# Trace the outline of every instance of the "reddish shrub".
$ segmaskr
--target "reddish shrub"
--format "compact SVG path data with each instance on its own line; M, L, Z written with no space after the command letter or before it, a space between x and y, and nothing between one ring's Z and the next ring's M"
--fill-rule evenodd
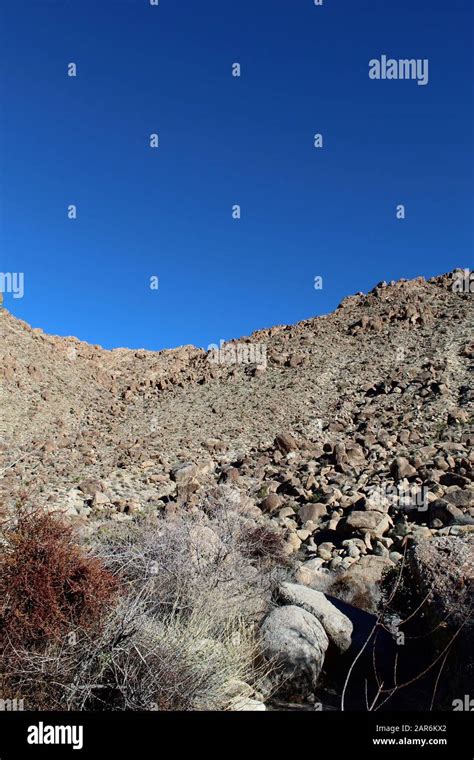
M61 638L78 626L87 629L99 628L103 614L118 592L119 585L116 579L103 565L101 561L88 555L74 540L72 529L62 521L49 514L22 512L14 527L0 529L0 648L4 649L8 643L26 646L38 646Z
M253 526L244 530L241 536L241 550L243 555L252 558L260 558L270 560L278 564L287 564L287 558L284 551L284 541L282 535L273 529L265 525Z

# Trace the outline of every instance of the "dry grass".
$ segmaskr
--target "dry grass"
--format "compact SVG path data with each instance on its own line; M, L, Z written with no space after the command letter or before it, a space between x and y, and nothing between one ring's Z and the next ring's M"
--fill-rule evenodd
M256 685L265 672L256 665L258 650L252 630L236 621L216 633L215 621L198 614L185 619L174 613L161 620L149 615L147 599L134 601L130 596L122 600L110 613L100 636L91 636L87 631L78 631L75 643L52 643L42 652L19 650L8 675L9 695L22 695L29 709L82 710L223 710L230 708L231 684L251 681Z
M202 615L209 614L219 627L236 618L250 625L259 622L267 609L275 585L284 572L286 559L280 551L279 538L271 531L250 521L232 509L223 508L219 513L209 517L204 513L184 514L168 519L155 519L124 526L103 536L96 550L106 566L126 579L137 594L146 585L152 595L154 614L178 613L185 616L199 611Z

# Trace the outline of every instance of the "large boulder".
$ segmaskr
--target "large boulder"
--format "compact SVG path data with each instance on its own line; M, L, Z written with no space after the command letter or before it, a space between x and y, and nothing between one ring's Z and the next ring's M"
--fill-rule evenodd
M280 585L278 593L281 600L288 604L295 605L304 609L316 617L322 625L328 637L342 653L351 647L353 628L352 622L330 602L322 592L297 584L286 582Z
M430 523L435 520L439 520L444 525L474 525L474 519L467 513L445 498L441 499L436 499L429 504L429 509L428 516Z
M274 690L289 697L296 696L300 698L314 692L324 661L325 653L329 645L329 640L323 627L316 617L306 610L294 605L290 605L272 610L264 621L261 628L261 636L263 651L266 658L275 664L275 669L270 677Z
M345 571L337 575L329 590L330 594L368 612L376 613L380 604L382 582L386 572L395 566L391 559L375 555L367 555L362 557Z
M448 491L446 491L443 498L448 502L456 507L463 509L466 509L474 506L474 490L469 490L467 489L463 490L457 487L453 487Z
M474 602L474 535L464 538L460 536L440 536L417 542L411 547L408 557L408 570L414 586L422 599L428 595L428 602L434 617L441 619L454 630L462 626L472 631L474 624L472 613Z

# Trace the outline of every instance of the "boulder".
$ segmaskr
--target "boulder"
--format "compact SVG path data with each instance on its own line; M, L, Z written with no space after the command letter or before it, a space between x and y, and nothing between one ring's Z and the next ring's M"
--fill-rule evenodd
M274 443L275 447L283 454L285 455L289 453L298 449L298 444L296 440L292 435L287 433L283 433L276 436Z
M472 632L474 625L474 618L467 619L474 603L473 585L474 581L474 536L450 536L433 537L429 540L421 540L411 547L408 557L408 571L421 600L429 593L429 605L435 618L444 621L455 631L462 625Z
M295 695L301 697L314 692L323 666L325 653L329 645L329 640L323 627L316 617L304 609L294 605L290 605L272 610L264 621L261 628L261 639L264 656L275 664L275 669L271 676L272 685L278 693L288 696Z
M380 599L381 584L386 571L394 567L394 563L388 558L371 555L361 556L358 561L353 563L348 569L336 577L335 581L331 584L329 594L349 603L356 607L373 613L377 612Z
M99 480L92 479L88 479L83 481L79 483L78 488L84 494L89 497L93 497L97 492L101 493L106 491L106 487L103 481Z
M322 517L327 515L327 508L325 504L319 503L309 503L304 505L298 510L298 515L300 519L303 524L309 521L313 522L318 523Z
M397 457L394 461L391 466L391 473L393 477L397 480L401 480L405 477L409 479L415 477L417 474L417 470L409 462L406 458L402 457Z
M304 609L314 615L322 625L328 637L341 652L345 652L351 645L353 627L352 622L329 601L322 592L297 584L286 582L281 584L278 593L281 600L287 604L295 605Z
M198 472L198 468L197 465L191 462L178 463L179 464L172 468L170 475L172 480L179 484L184 483L197 476Z
M347 461L347 457L346 448L344 443L340 442L335 445L333 453L334 463L339 466L344 465Z
M453 487L445 493L443 498L448 502L456 507L463 509L464 508L468 508L474 506L474 491L465 489L465 491L457 487Z
M372 538L381 538L389 529L391 524L391 520L388 514L374 510L368 511L355 511L348 515L344 525L344 531L351 533L357 531L365 532L369 533Z
M349 443L346 445L340 442L335 445L333 453L333 459L336 466L343 469L347 466L357 469L366 465L366 461L363 449L359 444Z
M346 446L346 460L349 465L354 468L359 468L364 466L367 464L365 456L362 447L356 444Z
M315 558L309 560L301 565L296 572L295 579L301 584L320 591L326 591L331 582L331 576L330 571L323 567L324 560L321 558Z
M437 524L437 520L442 525L453 525L474 524L474 520L468 514L464 514L464 512L452 503L450 503L445 499L436 499L430 503L429 508L428 517L430 525Z
M269 513L273 513L281 507L282 503L282 499L277 493L271 493L264 498L260 504L261 509L265 512Z

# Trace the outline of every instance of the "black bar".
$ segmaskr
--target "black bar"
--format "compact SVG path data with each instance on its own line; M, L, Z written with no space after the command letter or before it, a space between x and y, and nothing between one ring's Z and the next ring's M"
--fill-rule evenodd
M280 756L284 743L293 748L292 757L320 757L332 750L331 757L340 758L341 752L362 753L364 757L445 758L452 760L473 760L473 716L471 712L383 712L369 713L357 712L315 711L271 712L264 713L175 713L164 712L132 713L58 713L0 712L0 760L19 760L24 757L87 758L91 757L143 759L156 758L175 752L220 756L239 752L267 758L275 751ZM61 738L61 734L52 733L48 726L83 726L83 746L75 751L71 745L29 744L26 738ZM65 734L64 738L79 741L79 734ZM30 727L38 727L43 723L43 733L37 733Z

